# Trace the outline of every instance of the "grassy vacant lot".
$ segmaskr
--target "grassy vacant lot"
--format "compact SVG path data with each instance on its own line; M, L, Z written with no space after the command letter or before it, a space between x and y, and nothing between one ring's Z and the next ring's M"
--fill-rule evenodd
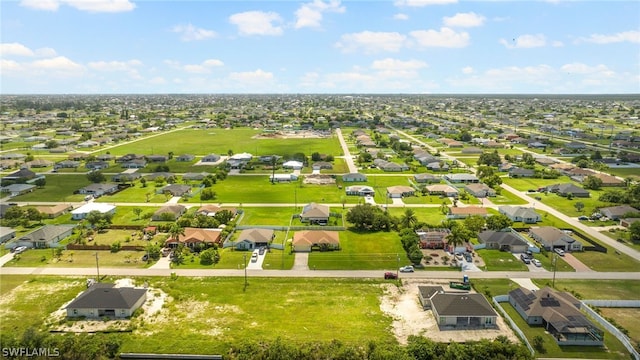
M112 253L106 250L101 251L85 250L65 250L59 260L55 258L54 254L52 249L30 249L19 255L19 259L14 259L5 264L6 267L37 267L41 266L52 267L58 267L95 268L96 264L96 252L98 255L98 259L100 267L124 267L143 268L146 266L146 262L141 261L144 251L120 251L116 253Z
M296 209L293 207L247 207L243 208L244 214L242 218L241 225L273 225L288 226L294 213L300 213L301 209L301 205Z
M401 265L408 264L409 261L402 247L397 233L393 232L357 232L349 230L340 233L341 250L337 251L321 252L312 252L309 256L309 260L308 264L311 269L326 270L330 269L343 270L359 269L363 270L382 269L395 269L398 265L398 256Z
M517 205L526 204L525 200L519 197L504 189L501 189L500 195L495 196L490 198L491 202L497 205Z
M42 188L37 189L30 193L14 197L12 200L24 202L35 201L47 201L70 202L83 201L84 195L80 194L73 194L73 192L90 184L90 183L85 174L74 175L48 174L46 176L46 185Z
M325 341L336 339L346 343L366 343L370 340L395 343L395 338L388 332L392 321L381 313L379 302L382 291L378 281L336 279L250 278L248 287L244 289L242 278L206 278L202 279L182 278L175 280L153 278L148 279L152 287L162 288L174 300L166 304L161 314L152 321L146 322L126 338L121 351L177 353L225 353L230 343L236 343L244 339L255 341L270 341L279 337L288 342Z
M617 324L628 331L628 335L632 342L635 343L636 349L640 344L640 324L637 320L640 316L640 308L599 308L602 316L608 319L614 319Z
M341 149L337 137L325 139L253 139L252 137L261 131L245 128L227 129L188 129L176 131L112 148L108 151L115 155L123 155L128 153L151 154L167 154L172 151L175 155L184 154L205 155L209 153L224 155L230 150L236 153L248 152L256 156L274 154L285 155L300 152L310 155L315 152L337 156L341 155Z
M521 261L514 256L509 252L499 251L493 250L481 249L476 251L480 257L481 256L486 265L483 270L492 271L527 271L528 269L526 265Z
M617 176L624 178L629 177L636 179L634 180L639 180L640 178L640 168L634 167L636 168L610 168L606 171L612 175Z
M112 195L103 196L95 200L98 202L106 202L111 203L115 202L134 203L142 203L147 202L147 194L150 203L162 203L166 202L168 198L163 194L157 194L155 190L159 190L162 186L156 188L154 182L148 182L146 187L143 187L138 183L131 187Z
M440 210L439 207L428 208L410 208L413 210L418 222L424 222L433 225L437 225L447 218ZM389 214L396 217L401 218L405 212L408 208L389 207L388 210Z

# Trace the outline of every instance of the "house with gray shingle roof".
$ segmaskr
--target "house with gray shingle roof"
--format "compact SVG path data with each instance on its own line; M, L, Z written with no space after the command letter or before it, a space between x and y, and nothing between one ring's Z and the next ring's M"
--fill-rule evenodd
M438 289L433 287L425 289L419 285L419 297L423 303L423 307L430 308L433 313L435 319L441 329L472 329L493 328L497 328L497 314L491 305L482 294L475 293L445 292L442 288Z
M142 288L124 287L117 287L113 284L98 283L91 286L70 303L66 306L67 316L74 318L80 317L95 318L101 317L118 318L126 318L131 317L135 310L142 306L146 299L147 289Z
M60 241L71 235L75 225L46 225L17 239L17 241L10 247L25 246L31 248L41 248L58 247Z
M541 221L541 217L532 207L516 206L499 206L498 211L506 216L514 222L532 223L536 223Z

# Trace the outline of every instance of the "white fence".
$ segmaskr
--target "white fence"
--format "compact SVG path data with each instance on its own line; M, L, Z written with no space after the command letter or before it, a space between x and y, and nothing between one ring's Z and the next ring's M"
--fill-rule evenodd
M615 308L640 308L640 300L582 300L583 303L589 305L598 307Z
M499 295L492 298L495 306L500 312L505 320L509 323L511 327L518 335L523 341L529 350L532 355L534 355L535 351L524 334L516 324L506 312L499 303L504 302L509 302L509 295Z
M582 301L582 305L581 308L585 310L585 312L609 331L613 335L620 340L625 347L632 355L635 360L640 360L640 355L631 342L629 338L616 327L614 326L587 305L587 302L598 302L601 300L589 300L585 301ZM636 304L639 301L635 300Z

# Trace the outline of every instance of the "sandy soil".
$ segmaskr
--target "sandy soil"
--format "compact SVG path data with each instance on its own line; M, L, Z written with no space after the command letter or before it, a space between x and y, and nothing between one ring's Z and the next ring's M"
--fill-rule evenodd
M423 310L417 295L419 285L441 285L447 290L449 281L443 280L405 280L400 288L393 284L383 284L385 292L381 299L380 307L382 311L393 318L392 330L400 344L406 344L410 335L423 335L435 341L444 342L453 341L462 342L471 340L490 339L503 335L515 342L519 340L499 315L498 320L498 329L466 330L453 330L441 331L438 327L432 312L428 310Z

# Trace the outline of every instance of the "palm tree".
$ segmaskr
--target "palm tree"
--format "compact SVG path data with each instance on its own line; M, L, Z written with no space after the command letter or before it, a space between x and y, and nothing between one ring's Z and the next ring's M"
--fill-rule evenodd
M178 240L179 236L182 235L184 236L185 234L184 228L180 226L177 224L172 224L168 231L169 237L172 239Z
M405 228L411 228L416 224L417 220L415 213L413 209L406 209L401 219L401 226Z
M451 229L451 233L447 237L447 244L454 249L458 246L465 244L468 240L468 230L461 226L456 226Z

